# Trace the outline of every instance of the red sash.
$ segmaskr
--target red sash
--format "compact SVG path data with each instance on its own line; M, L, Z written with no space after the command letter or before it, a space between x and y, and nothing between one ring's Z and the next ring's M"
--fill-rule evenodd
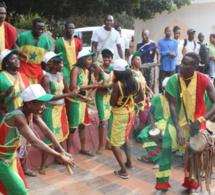
M9 24L5 22L4 21L5 36L5 49L7 49L11 50L15 41L16 35L16 29Z

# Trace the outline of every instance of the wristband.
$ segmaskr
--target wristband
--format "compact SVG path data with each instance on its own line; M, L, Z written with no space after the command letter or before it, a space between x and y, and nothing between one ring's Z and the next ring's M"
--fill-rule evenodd
M19 52L21 53L17 54L21 56L23 53L24 52Z
M201 124L207 121L206 120L202 115L201 117L200 117L197 119Z

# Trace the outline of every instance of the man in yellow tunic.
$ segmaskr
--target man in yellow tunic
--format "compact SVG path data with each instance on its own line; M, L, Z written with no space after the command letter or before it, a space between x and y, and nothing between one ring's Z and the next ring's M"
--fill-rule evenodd
M44 28L44 21L40 18L36 18L33 22L33 27L31 31L27 31L20 34L17 41L19 46L20 46L21 51L27 53L29 57L29 60L27 64L21 57L20 62L20 67L19 72L23 73L27 75L29 80L29 83L32 84L40 83L40 81L43 75L43 71L42 68L41 63L43 60L44 55L50 50L52 43L52 42L48 37L43 34Z
M65 79L68 87L69 84L69 81L70 73L72 69L74 64L76 64L77 60L77 56L78 52L82 49L82 41L74 37L73 36L74 31L75 27L74 23L70 22L67 22L65 25L65 36L60 38L54 42L55 46L55 53L57 53L62 52L63 62L63 69L62 71L65 76Z

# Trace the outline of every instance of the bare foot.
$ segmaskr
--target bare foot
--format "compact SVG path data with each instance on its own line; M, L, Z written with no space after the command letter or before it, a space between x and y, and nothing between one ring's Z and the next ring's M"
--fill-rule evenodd
M38 170L39 174L44 175L46 175L45 171L45 167L40 167L39 172Z
M104 149L102 148L104 147L99 147L96 152L97 154L101 155L102 154Z
M132 163L125 162L125 164L126 168L133 169L134 169L134 167Z
M105 148L105 149L110 150L112 150L112 147L109 142L107 142Z
M91 152L87 150L81 150L80 153L83 154L90 156L94 156L95 155Z

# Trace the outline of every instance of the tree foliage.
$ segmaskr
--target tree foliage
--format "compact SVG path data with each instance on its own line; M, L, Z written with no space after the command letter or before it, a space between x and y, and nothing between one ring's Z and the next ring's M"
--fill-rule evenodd
M181 8L179 7L190 4L190 0L129 0L23 0L19 1L11 0L5 0L4 3L6 4L8 12L11 12L15 14L27 14L31 13L35 14L36 13L47 18L61 19L65 19L75 15L75 16L88 17L103 17L108 14L121 14L125 12L130 16L137 18L143 19L144 20L153 18L156 13L160 13L166 10L169 12L173 11L177 8Z

